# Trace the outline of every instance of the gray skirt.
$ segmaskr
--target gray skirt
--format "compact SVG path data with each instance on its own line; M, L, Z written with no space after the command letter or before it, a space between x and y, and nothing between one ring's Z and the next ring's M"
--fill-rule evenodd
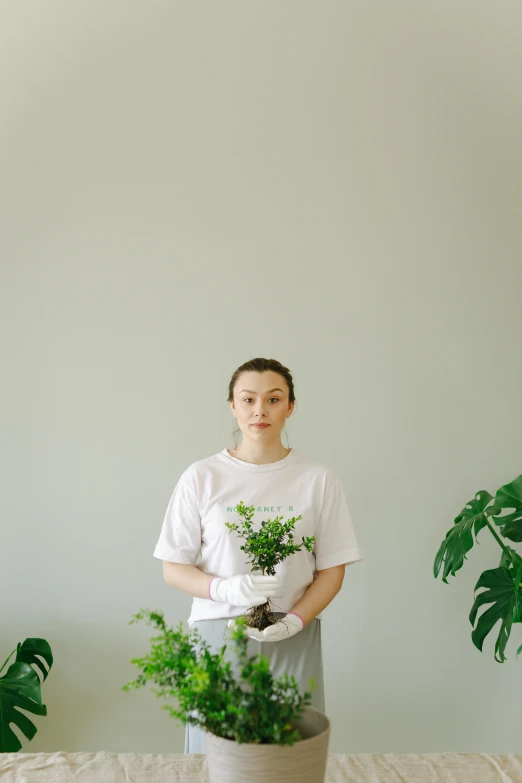
M249 637L247 651L249 655L263 654L269 659L271 671L276 678L286 673L294 676L301 692L310 690L310 680L313 676L315 688L312 692L312 706L324 712L325 708L323 670L321 640L321 621L315 618L302 631L287 639L275 642L259 642ZM225 644L227 648L227 658L234 662L234 655L227 628L228 619L194 621L190 630L197 629L203 640L209 644L212 652L216 652ZM205 732L196 725L186 724L184 753L206 754ZM276 617L283 617L283 614L275 613Z

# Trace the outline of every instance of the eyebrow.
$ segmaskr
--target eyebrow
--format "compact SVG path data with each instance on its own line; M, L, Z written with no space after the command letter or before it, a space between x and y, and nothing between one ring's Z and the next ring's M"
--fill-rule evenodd
M284 393L282 389L276 388L273 389L265 393L268 394L269 394L275 391L279 391L282 393ZM244 389L239 392L240 394L246 392L250 393L251 394L256 394L256 392L249 390Z

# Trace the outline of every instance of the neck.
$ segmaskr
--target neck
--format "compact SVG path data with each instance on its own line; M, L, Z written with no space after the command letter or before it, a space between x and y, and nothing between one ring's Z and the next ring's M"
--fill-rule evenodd
M237 449L228 451L236 458L254 464L267 464L278 461L286 457L292 449L284 447L280 440L274 443L252 443L244 439Z

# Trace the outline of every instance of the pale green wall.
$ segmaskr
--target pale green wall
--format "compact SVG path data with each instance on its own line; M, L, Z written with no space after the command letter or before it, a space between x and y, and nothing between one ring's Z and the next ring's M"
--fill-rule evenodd
M149 692L124 694L119 686L136 674L128 660L145 651L148 628L126 624L139 607L162 608L173 623L188 616L189 599L166 586L152 553L176 478L187 465L232 444L233 420L225 400L229 376L239 364L257 355L279 358L294 371L299 405L290 425L290 445L332 466L343 479L366 560L348 570L343 593L325 613L324 631L328 712L333 721L332 752L522 751L519 710L522 663L514 660L521 629L515 626L506 664L495 664L490 639L483 656L472 646L468 619L474 584L483 568L496 566L498 551L486 538L450 587L432 579L432 559L453 518L478 488L494 491L521 471L522 196L521 3L454 2L152 2L28 0L0 6L2 416L1 659L25 636L46 636L53 646L57 664L43 690L49 712L28 750L181 751L183 732Z

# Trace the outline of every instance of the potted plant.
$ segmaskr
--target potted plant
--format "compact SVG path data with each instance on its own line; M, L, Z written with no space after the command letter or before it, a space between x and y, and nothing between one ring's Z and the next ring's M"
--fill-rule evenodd
M44 681L47 677L53 663L52 652L47 640L39 638L28 638L22 643L18 643L16 649L12 651L0 669L1 674L12 655L16 654L15 660L0 679L0 752L18 752L22 746L20 740L9 725L14 723L27 739L31 741L38 729L25 714L19 711L21 709L37 715L47 715L47 710L41 699L40 679L33 666L41 672ZM46 668L41 659L47 664Z
M454 521L453 527L449 530L438 551L434 563L434 574L436 578L443 567L443 581L447 584L447 577L455 574L462 566L480 531L486 527L502 549L498 567L484 571L475 585L475 593L481 588L486 588L476 596L469 617L471 625L475 625L479 608L487 604L492 604L481 614L471 635L474 645L481 651L485 638L500 619L501 624L495 645L494 657L496 661L502 663L506 660L505 651L513 623L522 622L522 556L504 541L522 542L522 474L515 479L498 489L494 498L488 491L481 490L468 502ZM517 657L522 649L522 644L517 651ZM512 512L500 514L508 509Z
M133 616L131 623L145 620L160 632L152 638L150 651L142 658L131 659L141 672L137 678L122 687L127 691L152 683L158 697L176 700L177 706L163 705L169 714L183 723L189 722L199 726L207 732L207 755L210 783L253 783L260 779L284 780L288 783L322 783L325 774L330 727L327 717L310 706L311 692L300 694L295 678L286 674L276 679L270 671L268 658L262 655L248 656L247 651L247 638L244 632L246 618L238 618L235 628L230 631L236 657L235 664L225 658L226 644L215 654L196 630L185 634L181 623L175 628L167 627L162 612L142 610Z
M252 520L255 510L254 506L246 507L242 500L237 505L236 509L240 517L240 523L224 522L230 531L236 531L239 537L243 538L245 543L240 547L248 557L247 562L251 563L253 572L260 571L262 575L275 575L275 566L282 562L303 547L308 551L312 550L315 541L314 537L302 537L302 544L297 544L294 540L295 523L303 517L294 517L283 523L283 516L261 521L259 530L254 530ZM266 603L251 608L246 614L248 626L262 630L278 621L272 613L272 604L269 598Z

